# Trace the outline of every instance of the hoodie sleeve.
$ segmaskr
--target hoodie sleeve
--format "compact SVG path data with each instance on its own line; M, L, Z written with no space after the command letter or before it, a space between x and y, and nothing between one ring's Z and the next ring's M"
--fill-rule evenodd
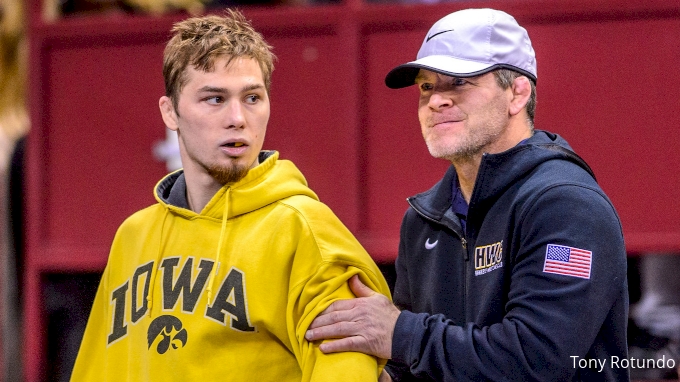
M305 208L301 213L305 221L293 266L292 279L302 280L294 283L289 293L288 314L287 320L289 337L303 374L302 381L376 381L385 361L362 353L350 352L323 354L319 349L320 342L308 342L304 336L311 322L334 301L354 298L347 281L357 273L364 284L376 291L390 297L389 289L382 274L374 262L350 232L327 207L320 204L313 209Z
M520 214L514 236L515 257L510 259L512 271L503 320L493 325L482 327L469 323L463 326L456 326L444 316L402 311L394 331L393 360L409 368L410 372L417 377L428 377L434 380L519 380L526 381L571 380L576 372L573 356L584 357L590 350L613 306L618 303L626 286L626 258L621 227L617 216L609 201L596 190L576 185L561 185L546 190ZM544 272L548 243L585 250L592 253L591 271L588 277L577 277Z

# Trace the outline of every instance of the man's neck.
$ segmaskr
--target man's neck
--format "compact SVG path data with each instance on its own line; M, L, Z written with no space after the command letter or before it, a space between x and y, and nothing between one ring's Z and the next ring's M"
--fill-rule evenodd
M189 209L197 213L201 212L213 197L223 186L211 176L207 174L188 174L185 170L186 188L186 196Z
M462 195L469 205L475 184L482 158L484 153L494 154L506 151L517 145L522 141L532 136L533 132L529 124L523 125L519 128L511 129L507 130L503 137L481 151L481 152L470 157L454 159L451 162L456 170Z
M460 190L466 202L469 204L474 187L481 160L481 154L474 157L452 161L452 163L457 173Z

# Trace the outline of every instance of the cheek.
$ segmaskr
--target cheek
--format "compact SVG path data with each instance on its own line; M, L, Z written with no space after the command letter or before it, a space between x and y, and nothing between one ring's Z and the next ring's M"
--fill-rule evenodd
M258 113L254 116L253 122L255 123L251 126L255 128L252 130L253 136L255 143L262 147L266 132L269 118L270 114L269 113L269 109L267 109L266 112Z
M254 114L253 115L260 130L264 131L268 123L270 116L270 106L268 102L260 108L254 110Z
M260 116L260 117L258 121L258 128L256 132L258 139L263 140L265 135L270 115L268 111L265 115Z
M429 99L428 97L420 96L419 98L418 107L418 111L419 115L429 110Z
M418 109L418 118L421 125L421 129L424 131L426 127L431 119L431 113L430 109L426 104L425 106L421 105Z

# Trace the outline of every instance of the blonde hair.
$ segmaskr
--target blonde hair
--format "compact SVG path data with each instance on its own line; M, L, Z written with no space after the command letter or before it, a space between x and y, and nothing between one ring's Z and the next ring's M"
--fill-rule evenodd
M217 57L229 56L228 62L239 57L247 57L255 59L260 65L267 92L269 92L275 57L271 46L267 44L261 34L257 32L239 11L228 9L225 16L212 15L190 18L175 24L172 30L173 35L167 44L164 53L163 68L166 96L170 97L177 113L178 98L181 91L186 82L186 70L189 64L198 70L207 71L212 71Z

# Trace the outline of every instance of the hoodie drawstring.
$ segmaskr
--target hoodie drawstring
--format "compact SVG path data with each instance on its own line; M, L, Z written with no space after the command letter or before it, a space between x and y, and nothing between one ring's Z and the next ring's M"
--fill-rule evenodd
M211 273L207 290L208 304L212 299L212 293L214 281L215 278L219 269L219 257L222 252L223 245L226 240L226 226L229 207L230 188L227 188L225 194L225 202L220 234L217 250L215 254L214 267ZM163 255L163 244L165 223L169 214L170 214L169 209L166 208L162 222L159 242L156 262L152 268L152 272L150 278L150 285L148 293L146 297L148 316L151 317L151 312L153 305L153 294L158 271Z
M157 274L160 267L160 262L162 258L163 250L163 238L164 228L167 217L169 214L169 210L170 209L166 208L162 223L158 248L157 257L156 261L152 268L152 272L150 276L150 285L148 294L146 297L148 313L148 316L151 317L151 312L153 304L153 300L152 298Z
M226 226L228 218L229 207L230 193L231 187L226 188L225 196L224 209L222 219L220 235L217 250L215 255L214 268L212 273L211 273L207 289L208 304L212 301L212 291L215 278L219 269L219 257L222 252L222 247L226 239Z

